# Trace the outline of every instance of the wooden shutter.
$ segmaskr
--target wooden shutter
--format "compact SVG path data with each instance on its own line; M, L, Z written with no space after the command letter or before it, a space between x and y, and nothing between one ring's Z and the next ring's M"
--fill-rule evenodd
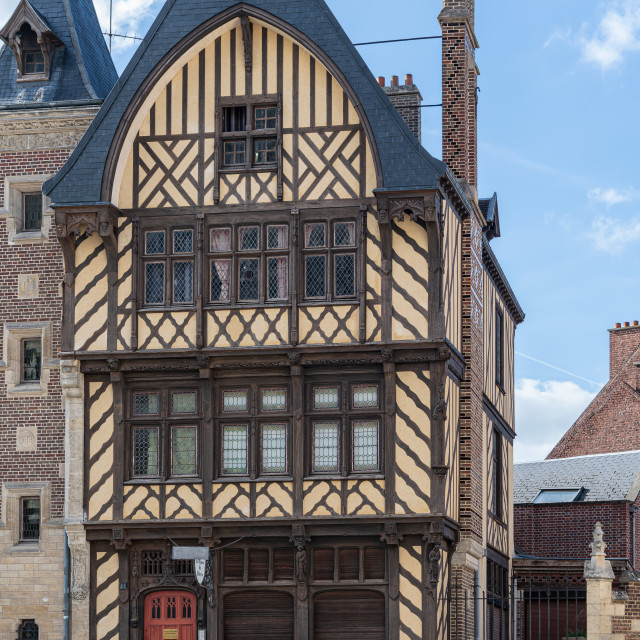
M351 591L331 591L318 594L314 599L313 625L314 629L314 640L385 640L386 636L385 627L385 598L383 594L373 591L357 590Z
M227 595L224 599L224 633L223 640L294 640L294 605L293 596L289 594L275 591L244 591Z

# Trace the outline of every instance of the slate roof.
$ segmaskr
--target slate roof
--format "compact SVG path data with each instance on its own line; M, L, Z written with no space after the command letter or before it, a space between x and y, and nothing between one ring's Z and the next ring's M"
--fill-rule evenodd
M532 503L542 489L578 489L583 488L588 490L581 502L635 501L640 491L640 451L584 456L518 464L514 465L514 504Z
M30 4L50 27L52 32L64 43L65 47L55 47L49 81L17 83L17 67L14 53L6 44L0 51L0 109L19 105L23 108L46 106L50 103L63 102L103 101L117 80L117 74L100 28L92 0L29 0Z
M331 12L324 0L254 0L249 4L275 15L295 27L321 47L340 69L353 89L369 120L378 146L383 172L383 188L388 189L434 188L449 170L443 162L434 158L422 147L393 106ZM84 137L61 172L44 185L44 192L51 197L54 204L90 203L99 201L103 170L111 141L127 106L149 73L169 50L199 25L219 13L237 4L236 0L168 0L163 8L118 83ZM452 177L451 182L460 189Z

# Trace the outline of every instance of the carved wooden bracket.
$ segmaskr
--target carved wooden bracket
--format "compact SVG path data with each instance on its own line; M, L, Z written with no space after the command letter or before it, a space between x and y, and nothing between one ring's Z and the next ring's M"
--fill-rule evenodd
M399 535L397 525L396 523L386 523L384 526L383 532L380 537L380 540L387 543L388 545L395 546L399 545L399 542L403 539L403 535Z
M425 568L423 575L423 582L427 595L435 599L437 594L436 591L440 575L441 557L441 553L444 534L444 525L440 522L433 522L428 525L423 535L423 561Z
M305 525L294 525L292 528L292 533L290 537L290 542L292 542L296 550L295 561L295 571L297 587L297 593L298 599L302 601L306 600L308 593L308 556L306 547L306 543L312 540L306 534Z
M110 543L115 549L119 551L124 550L130 545L131 545L131 541L128 537L123 529L114 529L112 532L112 538Z

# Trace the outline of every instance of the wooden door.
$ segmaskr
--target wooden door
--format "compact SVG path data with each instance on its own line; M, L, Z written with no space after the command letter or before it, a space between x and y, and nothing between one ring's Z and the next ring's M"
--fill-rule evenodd
M373 591L357 590L345 591L329 591L318 594L314 599L313 624L313 640L385 640L386 634L385 598L383 594Z
M293 596L287 593L266 590L264 591L255 591L239 592L227 595L224 599L224 611L223 640L294 640L294 603Z
M196 640L196 622L197 610L196 599L193 594L182 591L160 591L149 594L145 599L144 616L144 640Z

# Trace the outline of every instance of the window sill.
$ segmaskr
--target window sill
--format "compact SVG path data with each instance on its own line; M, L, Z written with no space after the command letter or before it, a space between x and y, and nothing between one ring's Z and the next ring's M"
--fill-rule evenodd
M13 554L17 554L40 555L44 554L44 550L40 546L39 540L38 542L19 542L9 549L7 553Z
M229 174L248 173L275 172L278 170L278 165L270 163L263 165L257 165L249 167L249 168L243 165L239 165L235 166L231 165L219 168L219 172L222 174L229 173Z
M43 389L40 383L22 383L8 390L7 391L7 395L24 396L43 396L47 394L46 389Z
M304 300L297 305L300 307L327 306L329 305L334 306L353 306L359 304L359 300L356 298L350 298L346 299L340 298L339 299L327 300Z
M274 475L272 476L263 476L253 479L247 476L227 476L214 478L213 483L216 484L226 484L251 483L253 484L257 483L280 482L293 482L293 478L290 476L280 476Z
M335 481L342 480L346 481L355 480L385 480L385 476L378 473L373 473L369 474L363 473L355 473L344 476L334 474L325 474L327 475L320 474L305 476L303 479L304 482L316 481Z
M41 230L35 231L24 231L14 234L9 243L10 245L19 244L17 245L30 244L43 244L48 242L48 238L44 236Z
M166 485L187 484L191 485L202 484L203 482L201 478L179 478L163 480L159 478L142 478L140 479L132 479L128 480L123 483L126 486L153 485Z

